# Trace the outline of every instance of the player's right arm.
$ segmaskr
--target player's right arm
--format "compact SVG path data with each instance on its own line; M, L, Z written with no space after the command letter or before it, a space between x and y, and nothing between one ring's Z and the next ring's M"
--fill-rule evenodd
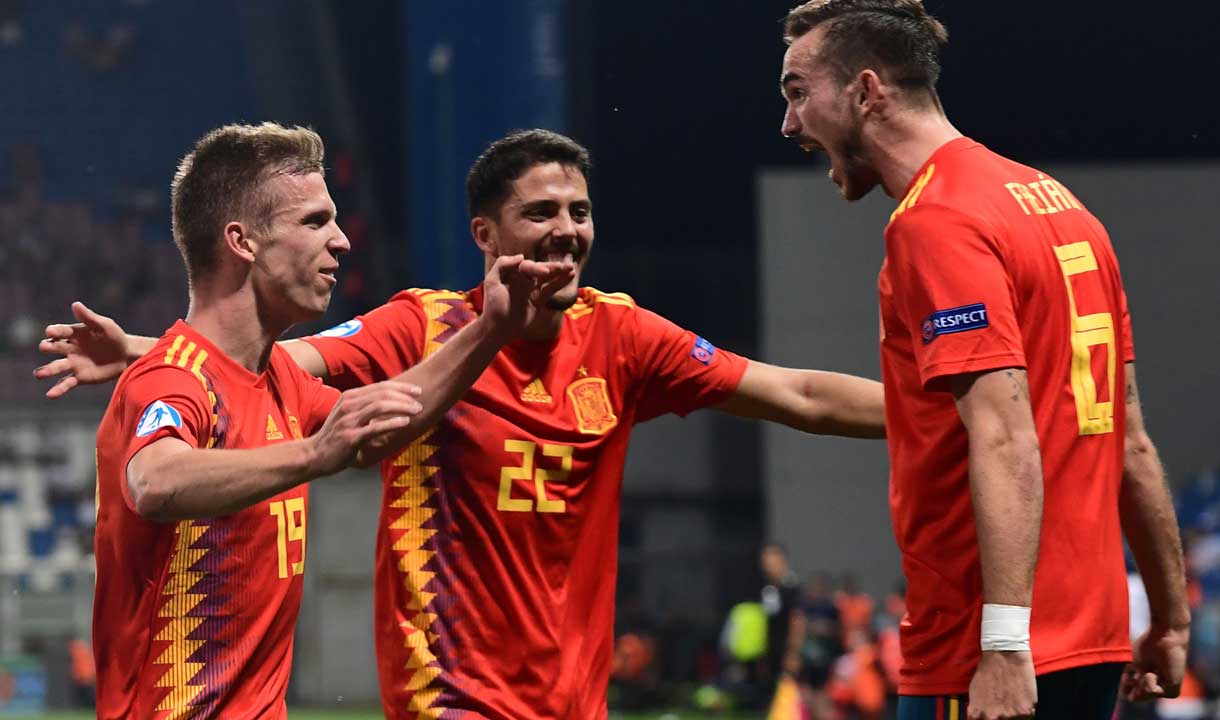
M1026 626L1032 604L1043 507L1043 481L1039 443L1032 412L1025 370L1018 367L953 376L947 380L969 438L969 485L977 533L984 608L984 644L990 632L988 612L1023 613ZM1011 647L990 648L985 644L969 690L971 717L1031 717L1036 697L1034 670L1026 629L1024 650L1015 649L1020 643L1016 637ZM984 707L989 714L975 714Z
M352 463L361 447L372 438L405 427L420 407L409 384L392 380L351 390L342 394L319 431L306 439L249 449L197 448L178 435L162 437L135 452L126 467L126 488L133 510L144 518L169 521L225 515L244 508L310 480L335 473Z
M80 384L99 384L116 380L127 366L149 352L157 342L156 338L125 333L114 319L98 314L79 301L72 304L72 311L79 322L70 324L54 324L47 326L39 346L41 352L63 356L34 369L34 378L49 379L62 376L45 394L52 399L61 397ZM279 342L296 363L310 375L324 379L328 376L327 366L321 354L308 343L298 340Z
M114 319L97 313L78 300L72 304L71 309L78 322L53 324L46 327L38 348L43 353L63 356L40 366L33 371L36 379L60 378L45 394L52 399L62 397L80 384L100 384L116 380L128 366L150 351L158 340L152 337L127 334ZM312 376L327 379L327 369L321 354L307 343L294 340L280 343L298 365Z
M520 332L536 310L571 279L573 267L566 263L529 261L520 256L499 257L484 280L485 300L484 314L461 330L431 357L399 374L398 378L427 389L424 408L409 432L420 433L443 414L480 375L501 347ZM127 366L154 348L156 338L126 334L116 322L76 301L71 307L78 323L49 325L39 346L40 352L63 356L35 369L34 376L39 379L61 378L46 392L47 398L60 398L79 384L96 384L116 380ZM291 340L278 343L307 374L329 381L331 374L325 355L306 340ZM396 336L408 334L392 330L379 331L381 345L395 345ZM344 378L341 387L354 379Z
M1123 531L1146 587L1151 614L1151 627L1135 644L1135 660L1123 677L1122 694L1134 701L1177 696L1184 673L1190 632L1190 612L1186 593L1184 563L1177 522L1165 473L1155 446L1145 429L1133 362L1126 364L1126 427L1124 464L1119 507Z

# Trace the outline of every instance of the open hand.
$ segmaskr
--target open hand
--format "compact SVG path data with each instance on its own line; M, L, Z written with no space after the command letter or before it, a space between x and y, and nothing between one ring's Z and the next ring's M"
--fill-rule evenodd
M113 319L96 313L80 302L74 302L70 308L79 322L71 324L55 324L47 326L44 339L39 343L39 350L44 353L63 356L34 369L34 378L47 379L63 375L46 393L47 398L60 398L79 384L97 384L111 381L119 377L128 364L126 334Z

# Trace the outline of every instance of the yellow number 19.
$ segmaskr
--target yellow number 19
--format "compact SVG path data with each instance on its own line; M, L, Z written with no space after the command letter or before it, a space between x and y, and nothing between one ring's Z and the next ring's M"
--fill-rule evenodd
M1088 242L1079 242L1054 248L1065 280L1071 316L1071 336L1072 358L1070 372L1071 383L1075 401L1080 435L1093 435L1113 432L1116 355L1113 314L1105 312L1079 316L1071 283L1071 276L1098 270L1095 254ZM1106 355L1106 381L1109 400L1099 402L1096 384L1092 372L1091 347L1105 345Z
M306 522L304 498L297 497L270 503L270 514L276 518L277 530L278 571L280 579L289 578L287 541L300 542L301 560L292 563L291 572L293 576L303 574L305 562L305 526Z

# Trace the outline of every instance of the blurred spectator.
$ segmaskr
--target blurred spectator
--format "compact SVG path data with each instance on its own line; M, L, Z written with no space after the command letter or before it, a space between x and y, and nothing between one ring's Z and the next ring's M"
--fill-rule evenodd
M873 616L875 604L871 596L859 590L854 574L844 573L840 589L835 595L835 603L838 610L845 645L849 635L856 631L871 632L873 624Z
M886 687L886 697L887 717L895 717L902 659L900 644L900 625L906 614L905 591L905 580L899 580L884 601L884 614L878 624L878 647L879 659Z
M91 707L95 705L96 687L96 670L92 650L88 642L79 638L74 638L69 642L70 678L76 703L80 707Z
M811 580L806 589L803 603L806 631L802 652L803 668L801 677L802 689L806 703L812 710L814 719L828 717L830 713L825 688L835 661L842 653L842 635L840 627L838 610L835 604L830 577L824 573L819 573Z
M760 556L760 563L765 582L761 592L761 604L767 616L767 648L762 675L773 694L774 689L783 674L798 678L801 670L801 649L805 636L805 614L798 611L801 604L801 585L796 573L790 569L785 549L777 543L769 543L763 547Z
M835 662L828 690L840 717L862 720L881 720L886 704L886 688L880 665L877 646L867 630L856 628L846 635L846 653Z

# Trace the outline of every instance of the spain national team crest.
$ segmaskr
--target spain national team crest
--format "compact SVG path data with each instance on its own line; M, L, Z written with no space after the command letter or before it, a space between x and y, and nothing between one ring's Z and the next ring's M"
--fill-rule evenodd
M618 420L613 410L609 397L605 379L597 377L584 377L570 384L566 392L572 404L576 417L578 428L582 433L600 435L604 434L617 425Z

